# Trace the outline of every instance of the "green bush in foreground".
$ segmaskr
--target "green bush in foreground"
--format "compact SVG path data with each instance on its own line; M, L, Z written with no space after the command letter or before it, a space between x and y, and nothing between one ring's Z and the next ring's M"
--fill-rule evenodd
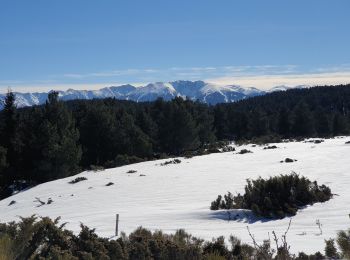
M324 185L319 186L316 181L311 182L310 180L305 177L301 177L295 173L287 175L283 175L272 177L268 179L263 179L260 177L255 180L247 180L247 184L245 187L245 194L243 195L239 194L234 197L230 192L222 198L220 194L217 199L211 203L210 210L227 209L251 209L255 215L271 218L283 218L287 215L295 215L298 209L304 206L313 204L319 202L324 202L332 198L332 194L330 188Z
M64 225L58 225L59 218L52 220L46 217L40 218L34 216L27 218L21 218L21 222L0 223L0 260L21 259L114 259L126 260L151 259L157 260L166 259L181 260L185 259L210 260L219 260L227 259L232 260L255 259L262 259L287 260L291 259L300 260L318 259L335 258L349 259L350 253L350 230L339 232L336 239L325 240L325 256L320 252L310 255L301 252L297 255L291 254L285 237L282 237L282 243L276 243L270 240L266 240L260 245L253 239L253 246L242 243L237 237L231 236L226 244L224 237L219 237L210 241L204 241L193 236L180 229L174 234L165 234L160 231L153 232L140 227L127 236L123 233L116 240L99 237L94 230L82 225L80 233L76 235L72 232L64 229Z

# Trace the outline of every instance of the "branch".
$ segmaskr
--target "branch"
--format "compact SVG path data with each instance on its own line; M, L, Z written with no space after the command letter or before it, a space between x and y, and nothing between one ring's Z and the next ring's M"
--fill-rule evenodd
M47 204L39 199L41 198L36 197L34 198L37 199L33 202L38 202L41 204L36 207L39 207L44 205Z

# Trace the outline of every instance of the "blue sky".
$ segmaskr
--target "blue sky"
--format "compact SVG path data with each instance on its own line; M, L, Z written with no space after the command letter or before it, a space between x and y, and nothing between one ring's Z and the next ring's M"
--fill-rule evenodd
M62 0L58 1L38 0L0 0L0 91L5 91L9 86L15 90L28 91L49 89L84 88L94 88L125 83L142 83L182 79L195 80L200 79L222 84L236 84L255 85L262 88L278 84L326 84L346 82L350 79L350 15L350 0L295 0L291 1L271 0L236 0L207 1L203 0L162 0L119 1Z

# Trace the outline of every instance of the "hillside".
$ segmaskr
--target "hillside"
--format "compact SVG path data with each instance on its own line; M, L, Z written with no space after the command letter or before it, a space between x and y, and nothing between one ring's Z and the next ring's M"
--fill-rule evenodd
M113 237L115 226L115 214L120 214L120 230L129 233L139 226L171 232L183 228L194 235L208 240L221 235L227 237L232 233L246 242L252 243L245 226L248 226L258 241L268 238L268 232L274 230L281 235L286 229L289 219L277 220L256 219L247 211L232 211L231 215L236 217L236 220L227 221L227 211L209 211L210 202L218 195L227 191L242 192L247 178L266 177L281 174L287 174L292 171L329 186L337 196L325 203L318 203L301 210L293 219L287 238L293 252L302 251L313 253L324 249L324 240L335 236L338 230L347 229L350 223L347 206L350 202L348 173L349 169L350 144L344 143L350 141L350 137L338 137L333 139L326 139L323 143L304 142L276 143L277 149L263 149L263 146L247 145L236 147L236 152L227 152L194 157L189 159L179 158L181 163L161 166L166 160L149 161L96 172L86 171L74 176L45 183L0 201L1 222L6 221L19 220L19 216L29 216L33 214L53 217L62 216L62 222L68 222L66 227L78 233L81 222L96 230L97 234L107 237ZM87 180L72 184L67 183L77 177L86 177ZM51 198L53 203L40 206L36 198L46 202ZM292 163L279 163L287 157L298 160ZM253 153L237 154L241 149L250 149ZM322 235L316 223L317 219L322 223ZM136 173L126 173L134 169ZM111 182L115 184L106 187ZM12 200L16 202L9 206Z

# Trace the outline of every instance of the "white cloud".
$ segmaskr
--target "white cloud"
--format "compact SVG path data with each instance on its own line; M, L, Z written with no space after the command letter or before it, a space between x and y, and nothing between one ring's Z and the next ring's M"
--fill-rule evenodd
M87 84L78 84L80 83L74 84L58 84L60 83L52 84L34 85L30 84L26 85L27 84L21 85L11 86L10 89L15 92L24 92L22 93L31 92L47 92L53 90L66 90L70 89L79 90L95 90L111 86L119 86L124 84L125 83L111 82L103 82L105 83ZM4 86L0 84L0 93L6 93L9 87L8 86ZM136 82L134 83L129 83L135 86L141 86L145 84L145 83Z
M0 81L0 93L6 92L9 86L14 91L25 92L57 90L66 90L70 88L80 90L92 90L114 85L115 86L129 83L137 86L144 85L150 82L163 81L165 82L177 80L203 80L214 84L225 85L235 84L248 87L256 87L262 89L268 89L275 86L284 85L288 86L307 85L326 85L345 84L350 83L350 64L341 64L337 66L323 67L311 69L307 72L296 65L289 64L285 65L251 65L211 67L207 66L201 67L175 67L160 69L149 68L139 69L112 70L108 71L88 73L84 74L80 73L69 73L58 76L51 76L44 80L27 81L21 80L16 80Z
M331 72L319 73L299 74L277 75L269 75L247 76L228 77L210 78L205 81L212 83L222 85L236 84L248 87L254 87L262 89L268 89L274 86L284 85L294 87L292 86L305 85L315 86L318 85L325 85L350 84L350 71L345 71L341 72Z
M112 77L130 75L144 74L155 73L158 71L154 69L126 69L124 70L117 70L101 72L87 73L83 74L77 73L72 73L64 74L63 77L68 78L80 79L89 78L101 78Z

